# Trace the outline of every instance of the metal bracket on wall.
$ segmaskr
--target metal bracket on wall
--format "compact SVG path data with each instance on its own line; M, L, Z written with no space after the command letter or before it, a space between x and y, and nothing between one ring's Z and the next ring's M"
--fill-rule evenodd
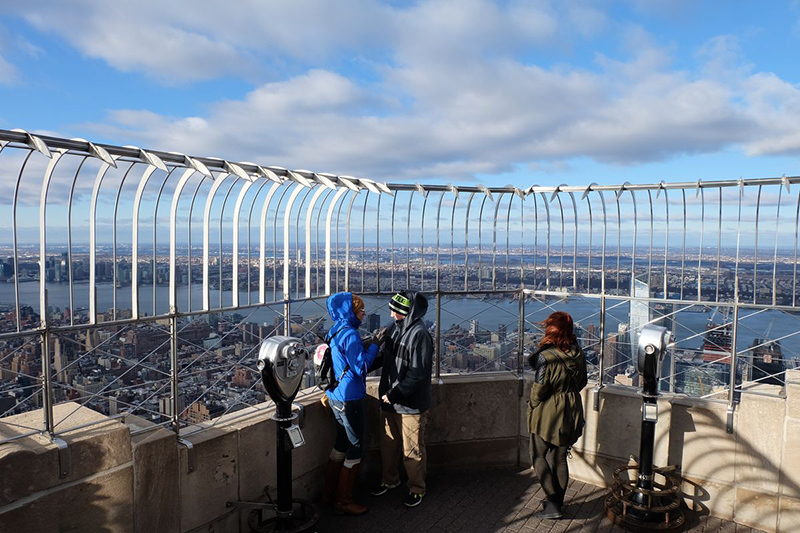
M67 443L63 440L57 437L52 437L52 442L58 446L59 450L58 456L59 460L59 478L64 479L69 475L71 466L70 459L70 452Z
M192 443L182 438L178 438L179 445L184 445L187 449L187 473L190 473L194 471L196 467L196 454Z
M598 412L600 408L600 393L602 389L602 385L599 384L594 387L593 392L593 410Z
M298 421L297 423L300 428L303 428L304 424L305 416L305 406L301 404L296 403L292 403L292 406L298 409Z
M727 415L726 430L729 435L733 433L735 404L730 404L727 409Z

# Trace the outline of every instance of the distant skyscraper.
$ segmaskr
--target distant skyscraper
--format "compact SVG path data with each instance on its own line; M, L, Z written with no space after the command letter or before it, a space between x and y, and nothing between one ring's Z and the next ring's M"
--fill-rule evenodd
M478 334L479 328L479 324L477 319L472 319L471 321L470 319L470 324L469 331L470 335L476 336Z

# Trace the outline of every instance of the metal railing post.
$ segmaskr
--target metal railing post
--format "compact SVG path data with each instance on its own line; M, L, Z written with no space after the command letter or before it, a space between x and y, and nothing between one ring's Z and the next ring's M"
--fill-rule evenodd
M728 394L727 420L726 429L729 434L733 434L733 423L735 407L737 400L736 390L738 358L737 351L738 319L739 321L739 306L738 301L734 303L731 337L730 377L730 382Z
M441 380L441 317L441 293L437 288L436 297L436 334L435 339L436 343L435 348L435 377L437 380Z
M170 327L170 339L171 343L170 354L171 404L171 421L173 430L176 435L180 436L180 423L179 419L180 411L180 401L178 373L179 372L178 355L178 338L177 340L178 331L176 307L171 308Z
M292 335L291 328L291 302L287 299L284 303L284 333L287 337Z
M600 403L600 392L604 386L604 375L605 363L604 359L605 353L605 331L606 309L606 300L605 296L601 296L600 301L600 310L599 353L599 359L598 363L599 371L599 377L598 382L594 389L594 394L593 407L594 411L599 411Z
M524 393L524 353L525 337L524 333L525 329L525 301L526 297L523 287L519 291L519 311L518 334L518 345L517 370L519 386L518 391L519 396L522 397Z
M52 439L55 435L54 430L55 425L54 421L53 406L52 371L50 352L49 315L48 291L45 288L42 299L43 307L40 311L41 315L41 336L43 391L42 392L44 422L45 428ZM41 274L44 275L43 269Z

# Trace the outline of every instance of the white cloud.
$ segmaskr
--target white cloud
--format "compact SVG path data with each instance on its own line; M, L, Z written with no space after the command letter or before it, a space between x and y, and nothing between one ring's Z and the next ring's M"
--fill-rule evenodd
M254 0L232 6L209 0L198 1L191 10L178 3L146 0L136 3L81 0L80 7L44 0L19 6L20 14L42 31L55 32L85 54L105 60L116 68L143 72L171 82L184 82L232 74L259 82L242 98L210 102L203 116L164 116L141 108L110 111L107 122L90 126L108 138L152 148L391 180L470 180L477 174L507 173L516 168L544 169L580 156L618 165L662 160L684 153L709 153L740 146L750 155L797 153L800 147L800 88L743 61L735 37L713 37L676 71L676 46L662 44L641 25L611 20L591 4L579 2L567 5L516 1L499 5L487 0L430 0L399 8L368 1L263 3ZM623 52L598 54L592 67L536 64L537 53L612 32ZM351 75L339 64L359 60L370 72Z
M10 63L0 54L0 85L13 85L17 83L19 79L19 71L14 65Z

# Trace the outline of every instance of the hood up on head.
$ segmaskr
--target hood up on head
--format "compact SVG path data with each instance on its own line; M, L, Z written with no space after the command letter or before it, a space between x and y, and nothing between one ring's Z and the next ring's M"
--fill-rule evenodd
M361 324L355 315L353 308L353 296L351 292L341 292L331 295L327 300L327 309L332 320L337 323L344 323L356 328Z

